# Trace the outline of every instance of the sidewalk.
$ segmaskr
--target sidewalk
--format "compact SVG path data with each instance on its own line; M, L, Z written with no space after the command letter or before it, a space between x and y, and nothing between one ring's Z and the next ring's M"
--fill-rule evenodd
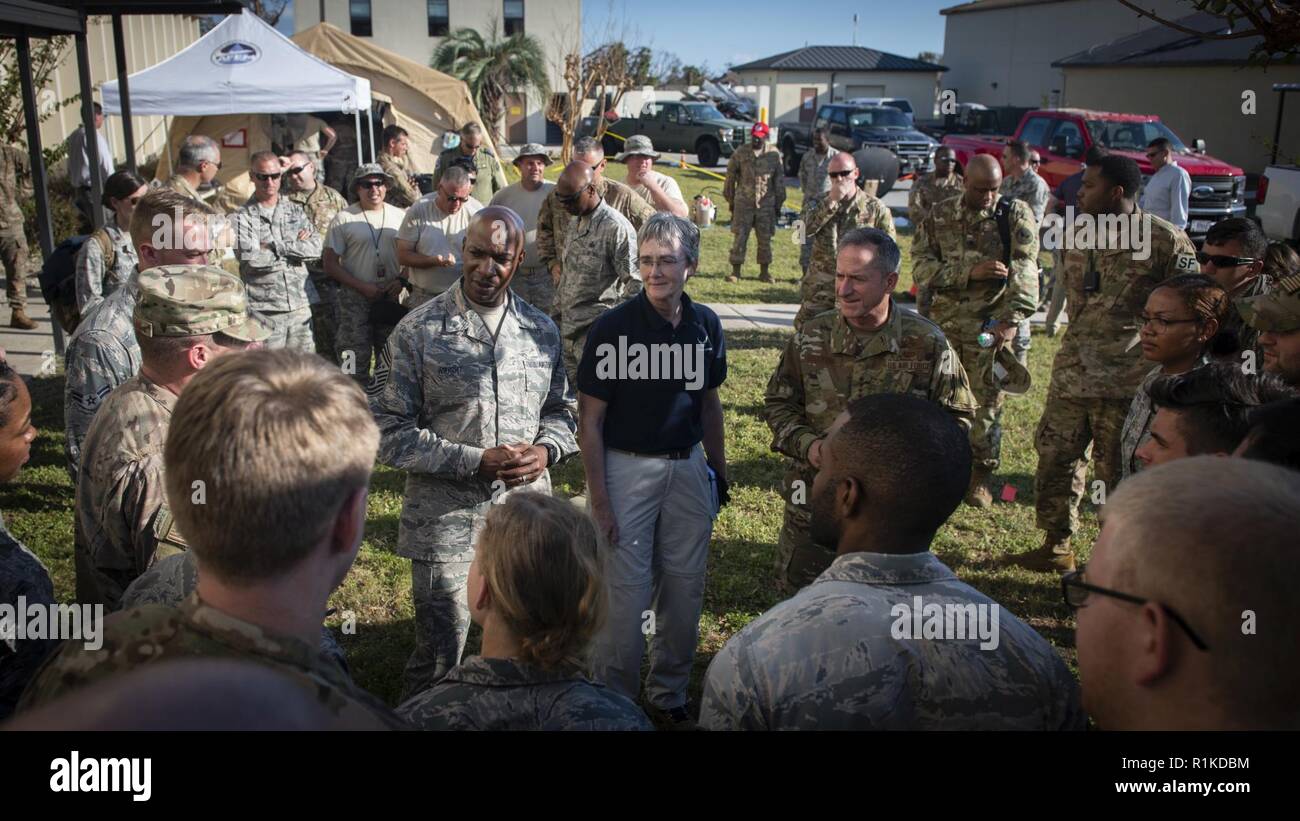
M52 375L61 364L62 356L56 356L49 308L44 301L33 273L28 281L27 292L28 296L27 313L39 325L35 330L25 331L9 327L9 311L0 311L0 348L4 349L8 363L22 376Z

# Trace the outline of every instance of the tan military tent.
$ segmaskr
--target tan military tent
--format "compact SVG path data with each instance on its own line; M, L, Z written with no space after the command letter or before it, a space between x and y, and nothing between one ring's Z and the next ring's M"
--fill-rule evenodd
M394 122L409 131L411 162L416 173L431 173L441 146L442 135L471 121L484 124L464 82L351 35L330 23L320 23L291 37L298 46L335 67L355 76L370 80L373 97L391 102L390 114L385 120L386 125ZM492 146L490 132L485 128L488 147ZM503 185L508 182L502 174L500 180Z

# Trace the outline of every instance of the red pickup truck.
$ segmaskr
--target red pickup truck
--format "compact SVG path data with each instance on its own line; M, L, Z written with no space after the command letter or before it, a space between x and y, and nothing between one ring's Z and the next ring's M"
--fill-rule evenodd
M1128 114L1066 108L1029 111L1024 115L1013 137L945 136L942 143L953 148L962 167L975 154L989 154L1000 158L1005 142L1019 138L1037 149L1043 159L1038 172L1053 189L1063 180L1080 170L1085 152L1096 143L1112 153L1130 157L1139 163L1144 181L1154 172L1144 153L1148 143L1160 136L1169 139L1174 146L1175 160L1191 177L1188 233L1194 238L1202 237L1212 224L1224 218L1245 215L1246 180L1243 170L1201 152L1190 150L1157 116Z

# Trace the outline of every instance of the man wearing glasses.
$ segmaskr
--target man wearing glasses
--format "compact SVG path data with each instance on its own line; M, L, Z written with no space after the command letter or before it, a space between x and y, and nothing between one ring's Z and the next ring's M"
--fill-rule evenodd
M858 186L859 170L853 155L847 152L839 152L829 162L827 173L831 188L809 213L805 223L805 232L813 245L806 273L801 284L801 307L793 323L798 331L808 319L836 307L835 282L838 246L841 237L852 229L867 227L879 229L895 240L896 234L891 211L881 201Z
M1249 349L1262 357L1258 344L1259 332L1244 322L1236 300L1246 299L1268 293L1272 284L1262 272L1268 241L1258 224L1247 218L1229 218L1214 224L1209 230L1197 257L1202 273L1214 280L1229 294L1229 310L1220 328L1220 338L1229 340L1228 331L1235 337L1236 349L1216 350L1216 354L1235 356Z
M409 267L412 286L407 307L414 308L442 293L461 276L463 265L463 243L470 221L484 206L470 194L474 184L465 168L453 165L444 172L434 194L422 197L407 210L397 234L397 253L400 264Z
M1144 186L1141 201L1143 210L1154 214L1185 230L1188 224L1188 209L1191 186L1190 175L1175 162L1172 142L1166 138L1158 138L1150 142L1145 154L1153 169L1153 173Z
M284 183L289 199L303 208L323 242L330 225L338 212L347 207L347 200L336 190L320 182L317 164L306 152L296 151L289 155L290 165L284 172ZM317 298L311 304L313 336L317 352L328 359L335 358L335 340L338 324L338 285L327 274L321 257L306 259L306 266Z
M271 151L259 151L250 158L250 173L254 183L254 194L234 216L240 275L247 287L250 307L264 316L274 328L266 346L270 348L289 348L315 353L311 307L315 290L308 277L306 260L320 257L322 240L302 206L281 195L283 168L278 157Z
M211 138L203 135L191 135L185 139L178 154L174 172L163 185L208 206L221 213L215 197L205 198L200 192L201 188L212 184L222 166L219 144Z
M1197 456L1146 470L1126 480L1105 504L1102 529L1087 567L1062 579L1065 602L1077 612L1076 644L1084 707L1100 727L1109 730L1275 730L1300 728L1294 697L1300 685L1300 664L1295 663L1295 643L1300 621L1292 587L1296 533L1300 531L1300 473L1252 460Z

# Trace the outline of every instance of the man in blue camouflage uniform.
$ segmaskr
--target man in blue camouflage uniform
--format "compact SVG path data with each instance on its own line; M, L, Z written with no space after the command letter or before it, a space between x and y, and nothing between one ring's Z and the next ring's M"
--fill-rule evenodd
M474 542L490 504L519 489L550 492L549 466L576 452L574 397L565 375L559 333L547 315L509 294L508 284L526 252L523 220L507 208L488 207L476 214L465 237L464 276L444 292L411 311L392 332L370 388L371 405L382 436L378 459L408 473L398 539L398 554L412 559L416 646L405 670L404 698L435 684L461 661L469 626L466 583Z

